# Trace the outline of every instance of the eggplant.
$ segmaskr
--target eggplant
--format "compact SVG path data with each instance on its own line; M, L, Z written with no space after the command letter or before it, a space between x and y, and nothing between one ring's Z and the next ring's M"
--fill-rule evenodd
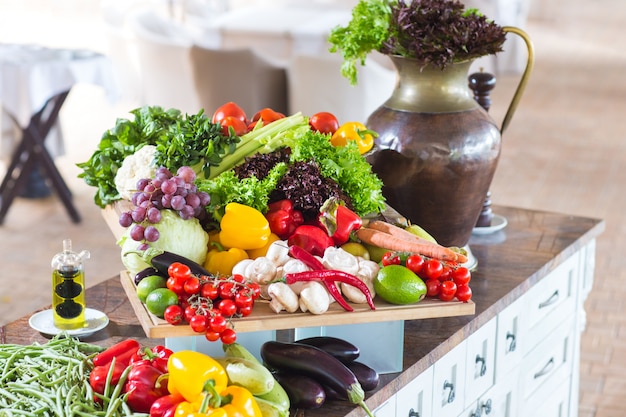
M347 341L336 337L328 336L316 336L297 340L296 343L299 343L317 347L327 352L345 364L349 363L355 360L359 357L360 351L358 347Z
M192 274L199 276L205 276L212 277L214 276L201 265L190 259L178 254L154 248L148 248L148 249L140 253L141 258L148 263L160 273L167 277L168 275L168 269L171 264L177 262L187 265L190 269Z
M378 372L369 366L361 362L354 361L347 364L346 366L354 373L362 387L365 392L371 391L377 388L379 383L380 379Z
M138 272L134 277L134 281L135 285L139 284L140 281L149 276L155 275L167 277L167 275L164 276L163 274L159 272L156 268L152 267L148 267Z
M287 393L290 400L290 404L292 408L312 409L321 407L326 399L326 394L324 389L321 384L314 379L310 377L303 375L288 373L278 372L273 374L275 379L284 389Z
M373 416L364 401L365 396L364 391L355 375L346 365L330 354L319 348L305 344L274 341L268 341L261 346L260 354L266 366L275 370L290 373L304 375L310 377L342 394L352 403L361 406L368 416Z

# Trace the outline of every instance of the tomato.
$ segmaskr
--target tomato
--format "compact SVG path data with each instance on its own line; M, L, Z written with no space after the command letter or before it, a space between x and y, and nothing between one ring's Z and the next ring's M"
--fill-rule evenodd
M251 304L251 305L239 307L238 309L238 313L243 317L247 316L251 314L253 308L253 304Z
M201 283L200 285L200 280L197 278L192 276L185 281L183 287L184 288L184 292L190 295L196 294L200 291Z
M423 269L423 273L427 279L438 279L442 275L443 271L443 266L440 260L434 259L430 259L426 261Z
M270 108L264 108L255 113L252 119L252 122L256 122L260 120L266 125L270 123L285 117L285 115L279 112L277 112Z
M442 272L440 276L437 278L441 281L450 280L451 278L452 268L447 265L443 264L442 266L443 266Z
M223 119L220 123L222 127L222 134L227 136L231 135L230 129L232 126L233 134L237 136L241 136L248 132L248 127L245 123L238 119L232 116L228 116Z
M236 340L236 334L234 330L229 328L220 333L220 340L221 340L223 344L231 344L235 342Z
M239 292L235 295L234 300L236 305L240 310L240 308L249 306L253 304L254 302L253 297L248 294L244 292Z
M228 323L226 319L226 318L221 315L215 315L209 319L209 322L208 326L210 330L214 332L219 333L223 332L227 327Z
M179 296L185 294L184 285L188 278L171 276L167 279L166 283L166 287L170 290L172 291Z
M197 314L190 318L189 324L193 331L198 333L202 333L206 332L208 322L206 316L198 314Z
M394 252L390 251L384 254L382 258L381 262L383 266L394 265L399 265L401 264L401 260L398 254Z
M425 283L427 290L427 297L437 297L439 294L441 285L441 281L437 279L426 279Z
M196 315L197 313L197 308L192 306L188 306L183 310L184 320L189 323L192 317Z
M226 317L230 317L237 313L237 307L233 299L222 299L218 304L218 308L221 314Z
M223 299L229 299L234 298L236 291L235 287L235 283L231 282L221 282L219 285L219 297Z
M309 124L312 130L325 134L334 134L340 126L338 120L334 114L327 112L320 112L315 114L309 118Z
M257 299L260 297L261 293L261 289L259 284L255 282L251 282L247 284L246 294L248 292L253 299Z
M458 286L462 285L466 285L470 282L471 278L471 274L468 268L464 267L458 267L452 271L451 275L454 281L457 285Z
M168 276L177 278L186 279L191 277L191 271L190 267L182 263L178 262L173 262L175 263L170 264L168 268Z
M183 308L179 305L170 305L165 309L164 314L164 318L168 323L172 325L176 325L182 323L184 317Z
M212 283L206 283L204 284L203 284L200 290L200 295L211 300L215 300L219 295L219 290L217 286L216 286Z
M413 272L418 275L420 274L423 266L425 262L423 258L419 255L417 255L413 254L408 256L405 262L406 267Z
M472 291L469 285L463 284L457 286L456 294L455 295L456 297L459 301L466 302L470 300L472 296Z
M440 290L439 295L439 299L443 301L451 301L454 297L457 290L456 284L451 280L441 282Z
M243 109L234 102L228 102L218 108L214 113L212 117L212 123L216 124L221 123L227 117L232 117L241 121L245 125L247 125L247 117Z
M210 342L214 342L220 339L220 333L209 330L205 333L205 338Z

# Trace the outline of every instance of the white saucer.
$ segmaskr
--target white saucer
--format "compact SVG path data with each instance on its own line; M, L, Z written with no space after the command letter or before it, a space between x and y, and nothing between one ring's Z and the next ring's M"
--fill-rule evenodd
M498 231L502 229L507 226L508 222L506 218L500 215L494 214L492 219L491 226L487 227L476 227L473 229L472 234L477 235L484 235L493 233Z
M53 311L50 309L38 312L31 316L29 320L29 325L35 330L47 335L54 336L62 332L66 332L68 335L78 337L87 337L104 328L108 325L109 321L108 317L104 313L94 309L86 308L85 313L86 326L82 328L67 330L63 330L56 327L53 322Z

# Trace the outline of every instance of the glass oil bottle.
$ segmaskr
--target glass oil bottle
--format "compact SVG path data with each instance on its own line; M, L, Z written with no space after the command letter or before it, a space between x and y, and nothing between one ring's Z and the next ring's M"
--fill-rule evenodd
M51 263L52 269L52 298L53 320L55 327L62 330L69 330L81 328L86 326L85 313L86 304L85 299L85 293L84 260L89 258L90 255L88 251L83 251L79 253L72 251L72 244L70 239L63 240L63 251L54 256Z

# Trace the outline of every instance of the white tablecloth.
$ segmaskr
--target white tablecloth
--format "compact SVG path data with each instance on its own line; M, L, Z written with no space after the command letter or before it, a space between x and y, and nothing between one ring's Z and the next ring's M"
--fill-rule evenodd
M48 99L61 92L70 90L73 85L80 83L86 83L102 86L113 100L118 94L111 62L106 56L87 50L52 49L35 45L21 44L0 44L0 102L4 110L14 116L22 127L27 126L32 115L41 109Z

